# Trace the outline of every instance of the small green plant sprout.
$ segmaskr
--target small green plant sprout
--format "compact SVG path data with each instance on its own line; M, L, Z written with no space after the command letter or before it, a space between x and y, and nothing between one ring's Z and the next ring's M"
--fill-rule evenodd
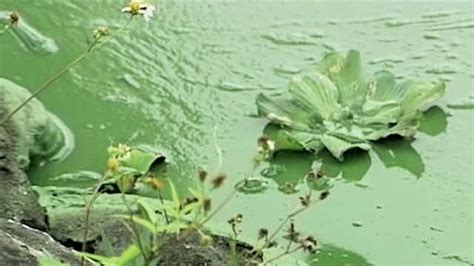
M376 72L373 77L367 79L363 76L359 51L349 51L346 57L334 52L327 54L318 65L316 69L309 73L293 77L288 88L289 93L282 96L268 96L264 94L258 95L256 102L259 115L267 118L270 122L264 131L265 135L275 142L275 151L282 150L307 150L316 153L325 148L338 160L344 160L344 153L348 150L356 148L367 150L371 148L370 142L375 141L393 135L399 135L405 137L412 137L417 131L425 109L445 94L445 84L441 82L429 82L408 80L398 83L395 75L387 71Z
M93 51L99 48L115 36L121 34L129 25L136 16L143 16L147 23L154 15L156 8L155 6L146 3L142 1L132 0L127 7L122 8L122 12L131 14L131 15L124 25L115 31L113 31L107 27L100 26L92 32L92 39L87 41L87 46L82 53L78 55L78 57L61 69L47 80L35 91L31 94L32 95L14 109L0 121L0 125L2 125L7 121L11 119L15 114L47 88L64 75L72 68L83 60ZM0 33L0 34L7 30L12 26L17 25L19 21L19 17L17 13L14 12L10 14L10 21Z

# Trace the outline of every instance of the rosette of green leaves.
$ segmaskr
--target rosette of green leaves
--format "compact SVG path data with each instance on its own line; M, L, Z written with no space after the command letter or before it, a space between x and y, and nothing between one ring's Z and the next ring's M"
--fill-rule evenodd
M308 150L317 153L325 147L335 157L342 161L344 153L351 149L358 148L369 151L371 141L375 141L391 135L410 137L415 134L422 118L424 110L445 94L445 84L441 82L430 82L409 80L398 82L394 74L387 71L376 72L371 78L365 79L362 73L360 55L357 51L349 51L346 57L336 52L332 52L326 55L313 72L293 77L289 85L288 94L277 96L258 95L257 100L258 114L269 119L270 123L265 130L265 134L271 138L276 143L275 150Z

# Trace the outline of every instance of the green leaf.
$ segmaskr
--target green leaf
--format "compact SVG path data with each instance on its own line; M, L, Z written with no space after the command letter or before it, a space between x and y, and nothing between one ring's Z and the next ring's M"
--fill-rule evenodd
M178 233L183 229L189 228L189 224L182 221L178 221L176 220L169 224L164 226L163 227L164 230L169 233Z
M115 215L115 217L124 218L122 219L129 220L144 227L153 233L156 233L156 229L154 224L149 221L144 219L137 216L133 216L121 214L117 214L119 215Z
M137 203L137 205L139 209L146 218L146 220L150 221L153 225L156 225L158 222L158 218L156 214L155 209L150 203L143 199L140 199Z
M98 262L102 265L109 266L123 266L128 264L138 257L141 253L139 247L135 244L129 246L120 256L116 257L108 257L82 252L78 252L76 253L85 258L91 259Z
M382 125L383 126L389 125L391 123L396 123L398 119L402 112L400 104L394 101L389 101L381 102L369 100L365 104L362 110L362 114L359 120L359 123L366 126Z
M275 151L284 150L302 150L304 147L291 133L287 131L287 130L275 125L271 124L268 124L264 130L264 135L265 135L275 142Z
M340 54L336 52L329 52L331 53L327 53L319 63L318 66L318 70L328 76L331 71L334 71L334 67L337 66L341 67L344 63L345 58Z
M371 89L370 94L370 99L376 101L388 101L393 100L391 101L399 102L402 98L405 93L405 87L396 86L396 79L395 75L388 71L379 71L374 74L374 80L375 84L373 84L374 88L368 88Z
M139 248L136 244L132 244L134 245L129 246L120 256L115 259L116 263L116 265L126 265L138 257L141 253L140 249Z
M284 125L289 126L293 124L293 122L290 116L292 112L288 106L288 102L284 102L280 99L277 98L273 99L263 94L259 94L257 97L256 102L258 109L258 114L263 115L270 119L274 124Z
M172 182L170 178L168 181L169 183L172 197L172 201L176 210L179 209L181 202L181 201L178 194L177 190L173 182Z
M359 52L352 50L348 52L345 58L334 52L326 56L320 68L324 70L324 74L328 76L338 89L339 93L339 99L343 105L353 108L358 108L363 104L366 93L365 83L362 77L361 61Z
M294 128L298 128L304 130L308 129L308 124L310 124L310 120L314 118L318 119L319 116L310 110L306 110L296 105L292 101L284 100L279 97L271 98L263 94L258 94L256 102L257 106L259 115L267 117L273 124L284 126L290 126Z
M107 266L118 266L115 264L114 257L107 257L89 253L83 252L75 252L82 257L93 260L98 262L102 265Z
M320 135L312 133L299 131L286 131L285 133L287 136L289 138L296 141L299 145L294 147L296 148L294 150L302 150L297 148L300 145L304 147L306 150L316 152L316 153L322 150L324 147L320 139ZM278 140L277 143L277 147L280 142ZM285 150L289 150L291 149L287 149Z
M402 119L410 117L417 112L422 111L445 94L445 84L442 82L434 83L419 81L410 81L403 84L406 89L406 92L400 103L403 112Z
M371 146L367 143L352 143L341 139L335 136L327 135L327 134L322 136L321 140L322 142L332 155L336 158L341 161L343 161L344 157L343 156L344 152L345 152L351 149L358 148L365 150L369 150Z
M337 88L331 80L327 77L318 72L311 73L313 74L302 76L297 76L292 79L289 88L289 92L293 95L294 99L306 109L314 111L317 114L323 119L328 119L339 115L341 107L338 103L339 93Z
M154 153L143 151L139 149L132 149L130 156L130 158L128 161L124 162L124 165L130 168L136 169L139 173L143 175L149 172L154 164L157 164L165 161L165 157L161 154Z

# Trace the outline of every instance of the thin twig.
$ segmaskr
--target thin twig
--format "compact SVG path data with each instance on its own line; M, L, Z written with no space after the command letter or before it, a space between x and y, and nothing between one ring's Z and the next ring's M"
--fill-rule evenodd
M226 197L217 207L214 211L201 222L197 225L198 230L200 228L211 219L231 200L236 193L238 191L234 190L233 191L233 192Z
M47 88L64 74L71 68L77 64L85 58L85 56L89 53L87 50L82 53L74 60L67 65L58 72L44 83L32 94L24 101L6 116L0 123L0 125L2 125L6 123L14 115L38 95Z
M142 255L144 259L145 263L147 263L148 259L143 245L141 239L139 232L134 221L133 220L133 216L134 216L133 212L128 203L126 199L125 193L122 190L121 192L122 199L124 203L124 205L125 205L130 217L131 222L131 226L132 232L135 236L138 246Z
M272 241L281 230L287 223L288 221L302 212L308 209L321 200L314 200L316 201L312 201L309 205L299 208L291 213L287 215L287 216L282 222L268 239L267 242L267 244Z

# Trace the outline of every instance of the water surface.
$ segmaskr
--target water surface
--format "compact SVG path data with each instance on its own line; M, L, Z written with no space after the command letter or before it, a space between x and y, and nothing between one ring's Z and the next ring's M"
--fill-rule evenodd
M50 179L60 174L82 170L103 172L107 147L111 142L146 143L155 145L167 153L174 166L170 176L184 190L201 165L215 166L214 147L216 143L224 150L224 168L234 183L244 177L251 167L257 139L266 121L252 117L256 110L254 100L258 92L277 93L285 91L290 76L309 69L329 50L358 49L362 54L367 73L387 68L403 78L442 79L447 82L447 95L428 114L421 132L414 141L396 139L375 144L371 152L351 154L346 162L341 164L325 153L315 157L306 154L277 158L262 175L270 180L267 191L256 194L239 194L216 219L223 221L239 212L243 214L246 236L253 237L260 226L273 227L291 210L299 195L280 188L287 183L293 184L295 191L305 191L301 179L313 160L318 160L330 177L331 195L328 200L297 219L297 225L302 231L314 234L326 247L318 258L322 264L383 265L460 265L473 263L473 117L471 109L448 109L447 105L468 101L473 94L474 9L472 3L387 2L383 3L275 2L196 2L190 3L161 1L159 16L149 24L136 20L125 33L93 54L39 98L70 127L76 136L76 149L68 159L32 169L30 173L34 184L51 184ZM86 48L86 40L93 29L104 24L119 27L127 18L118 12L123 1L2 0L0 10L14 10L43 34L55 40L59 48L58 52L47 55L25 50L12 35L0 35L0 75L33 89ZM216 195L218 199L224 198L234 186L230 184Z

